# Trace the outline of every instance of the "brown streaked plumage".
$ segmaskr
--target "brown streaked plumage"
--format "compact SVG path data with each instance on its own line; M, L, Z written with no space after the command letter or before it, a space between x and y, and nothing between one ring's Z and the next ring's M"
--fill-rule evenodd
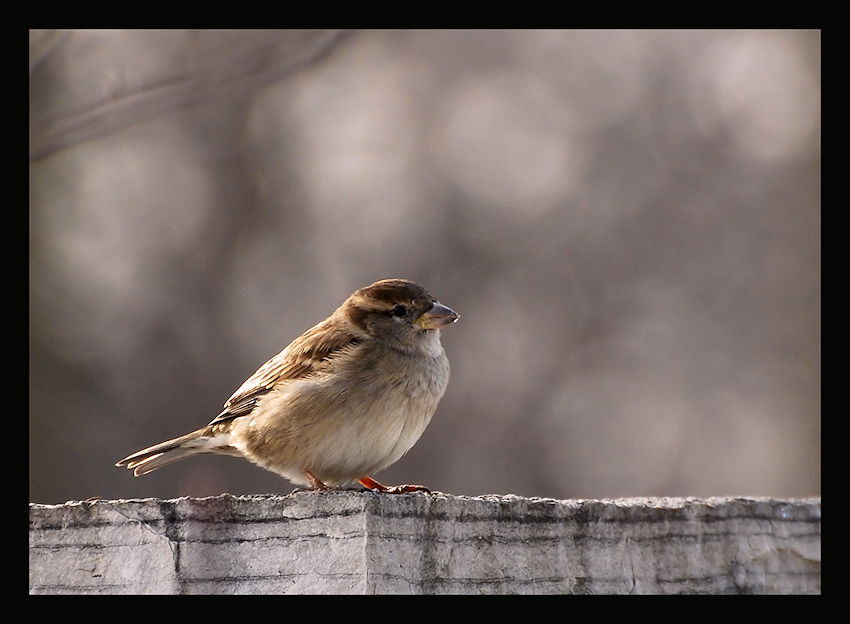
M132 469L136 477L193 454L211 453L241 456L298 484L317 488L357 481L370 489L383 492L428 491L421 486L385 487L368 476L392 464L413 446L428 424L449 381L449 364L439 339L439 329L457 320L458 315L435 299L419 285L406 279L381 280L352 294L330 317L308 330L260 368L227 400L221 413L204 428L134 453L115 464Z

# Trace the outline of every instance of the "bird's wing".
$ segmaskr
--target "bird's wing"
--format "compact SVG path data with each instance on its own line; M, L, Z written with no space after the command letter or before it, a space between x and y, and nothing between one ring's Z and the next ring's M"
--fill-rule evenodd
M328 363L353 346L359 343L360 339L348 330L336 327L329 318L304 333L281 352L267 362L250 377L227 401L222 412L209 425L245 415L251 412L260 398L267 394L278 384L283 381L305 379L327 367Z

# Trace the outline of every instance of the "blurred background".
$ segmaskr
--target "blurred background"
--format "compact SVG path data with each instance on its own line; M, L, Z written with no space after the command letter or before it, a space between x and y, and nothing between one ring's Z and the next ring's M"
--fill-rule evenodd
M330 314L353 290L385 277L416 279L462 318L441 333L453 369L449 388L427 432L402 461L374 477L387 484L410 482L457 494L511 493L560 498L739 495L820 496L821 313L820 32L807 31L30 31L30 147L29 501L55 504L71 499L290 492L292 484L241 459L198 456L137 479L113 463L137 450L209 423L241 382L302 332Z

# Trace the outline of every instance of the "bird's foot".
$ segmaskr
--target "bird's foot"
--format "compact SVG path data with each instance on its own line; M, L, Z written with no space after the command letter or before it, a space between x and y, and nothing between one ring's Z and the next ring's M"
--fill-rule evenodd
M307 479L312 490L329 491L337 490L340 488L332 486L329 486L324 483L309 471L305 470L303 473Z
M363 486L372 491L380 493L397 494L401 493L422 492L427 494L431 494L431 491L427 488L421 485L410 485L386 486L368 477L364 477L358 480Z

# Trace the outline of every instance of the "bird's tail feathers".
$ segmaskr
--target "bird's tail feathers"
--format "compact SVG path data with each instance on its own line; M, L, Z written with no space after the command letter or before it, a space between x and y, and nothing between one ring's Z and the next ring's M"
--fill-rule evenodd
M140 476L189 456L201 453L213 453L232 454L236 451L226 443L229 436L225 434L215 435L209 427L204 428L177 438L163 442L139 451L117 462L116 466L125 466L133 471L135 476Z

